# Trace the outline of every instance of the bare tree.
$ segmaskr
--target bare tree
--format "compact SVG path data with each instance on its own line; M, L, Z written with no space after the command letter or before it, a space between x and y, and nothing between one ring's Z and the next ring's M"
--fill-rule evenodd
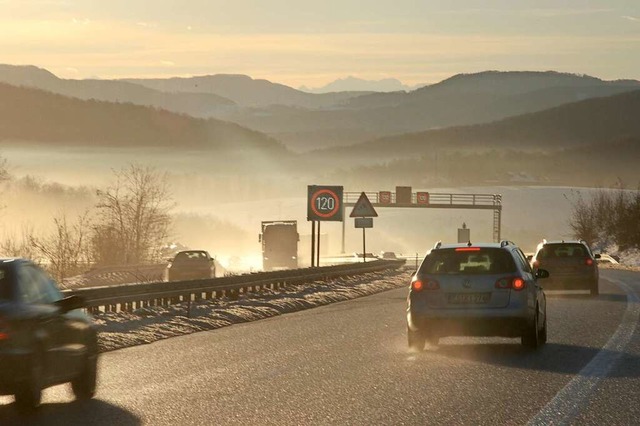
M5 235L0 243L0 250L2 255L8 257L20 257L30 259L39 263L38 253L32 245L32 241L34 237L34 231L32 226L28 224L23 224L19 234L11 234Z
M46 267L55 279L60 283L69 276L77 274L90 265L89 250L89 235L91 231L89 212L85 212L72 223L68 220L66 215L62 214L54 218L54 230L49 236L39 238L32 235L30 239L31 245L44 261Z
M579 192L577 198L573 205L573 212L569 224L576 238L583 239L591 244L595 243L598 238L600 229L600 224L597 219L597 215L595 211L593 202L587 202Z
M618 187L614 190L598 190L587 202L580 193L573 203L573 212L569 223L576 237L584 239L590 243L605 247L613 242L623 250L640 247L640 189L634 192L625 189L623 184L619 183Z
M168 186L168 175L158 172L155 168L132 164L119 171L115 171L115 182L105 190L98 191L98 222L94 228L93 245L96 262L103 265L122 264L137 264L158 260L161 247L167 237L171 221L170 212L174 205Z

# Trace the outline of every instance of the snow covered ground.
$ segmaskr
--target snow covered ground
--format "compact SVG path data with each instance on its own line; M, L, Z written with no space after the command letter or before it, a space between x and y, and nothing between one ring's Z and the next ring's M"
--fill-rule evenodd
M102 352L148 343L171 337L202 331L215 329L233 324L251 321L356 298L400 287L408 287L413 269L407 268L394 271L379 272L297 286L292 286L278 291L266 290L258 294L241 295L237 301L226 298L193 302L188 317L186 304L180 304L167 307L158 307L142 308L132 312L106 313L96 314L94 318L98 328L100 348Z

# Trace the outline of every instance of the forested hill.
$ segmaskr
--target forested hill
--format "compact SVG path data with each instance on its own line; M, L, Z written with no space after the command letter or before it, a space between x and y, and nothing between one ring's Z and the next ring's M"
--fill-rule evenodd
M117 103L71 98L36 89L21 87L0 83L0 141L20 141L43 142L60 145L115 147L161 147L171 149L191 149L214 150L219 153L226 151L255 151L266 154L287 155L288 151L277 141L263 134L231 123L213 119L199 119L158 109L125 103Z
M402 154L420 155L435 149L454 149L463 148L492 149L496 148L542 150L574 147L599 143L604 145L622 138L640 137L640 90L607 97L591 99L564 105L539 112L522 115L486 124L455 127L393 136L344 148L339 148L322 151L322 155L336 157L365 152L369 155L378 155L382 158L395 156Z

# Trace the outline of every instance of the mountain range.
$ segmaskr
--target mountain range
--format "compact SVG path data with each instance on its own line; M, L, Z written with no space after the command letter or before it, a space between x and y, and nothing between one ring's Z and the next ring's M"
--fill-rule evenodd
M378 80L367 80L351 76L342 79L338 79L321 87L315 88L308 88L304 86L298 88L302 91L312 93L350 92L356 91L367 92L386 92L411 91L419 88L425 86L424 84L420 85L412 86L405 85L397 79L393 78L389 78Z
M402 92L369 94L352 98L339 107L320 111L280 107L236 110L220 115L226 119L266 133L282 141L292 149L302 151L332 146L348 145L381 137L447 127L483 123L502 119L507 117L539 111L571 102L640 89L640 82L631 80L615 81L605 81L592 77L551 72L485 72L476 74L458 75L442 82L407 93Z
M321 170L327 180L347 169L362 166L359 176L388 172L391 163L399 170L423 170L423 175L447 159L450 170L459 170L459 163L467 166L459 175L482 164L491 166L484 173L509 165L519 164L522 169L536 167L536 157L546 165L553 163L555 168L537 168L556 175L570 157L581 158L582 164L590 164L586 158L598 158L597 146L631 155L636 152L640 135L640 82L633 80L606 81L589 76L550 72L488 72L458 75L439 83L408 92L376 93L359 92L307 93L279 84L237 75L217 75L188 78L111 80L65 80L39 67L0 65L0 99L0 144L38 142L56 146L121 147L156 148L178 153L185 150L209 152L220 162L239 170L234 161L249 165L257 158L265 158L272 169L293 166L299 171ZM627 164L624 156L612 155L608 166ZM500 157L507 152L518 152L520 156Z
M62 80L46 70L31 66L1 65L0 82L38 88L71 97L143 105L202 118L215 118L236 123L280 140L292 150L301 152L336 146L344 146L396 135L449 127L484 123L555 107L567 103L640 89L640 82L633 80L606 81L589 76L554 72L506 72L490 71L473 74L460 74L438 83L407 92L378 93L362 92L336 92L321 94L306 93L284 85L241 75L213 75L184 78L111 80Z
M178 77L165 79L129 79L125 81L168 93L173 93L177 92L190 93L215 94L230 99L242 107L268 107L272 105L278 105L314 109L330 108L343 103L349 99L368 92L347 92L316 94L308 93L280 84L261 79L254 79L245 75L216 74L212 75L183 78Z

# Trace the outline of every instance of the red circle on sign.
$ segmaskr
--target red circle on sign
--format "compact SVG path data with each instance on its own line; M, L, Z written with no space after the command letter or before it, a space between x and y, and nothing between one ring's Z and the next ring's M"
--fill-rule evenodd
M324 218L330 218L334 216L338 212L340 208L340 201L337 195L332 191L328 189L322 189L312 195L310 202L311 202L311 208L314 213L318 216ZM335 202L334 207L331 211L327 213L323 213L319 211L316 207L316 199L323 194L328 194L332 198L333 198Z

